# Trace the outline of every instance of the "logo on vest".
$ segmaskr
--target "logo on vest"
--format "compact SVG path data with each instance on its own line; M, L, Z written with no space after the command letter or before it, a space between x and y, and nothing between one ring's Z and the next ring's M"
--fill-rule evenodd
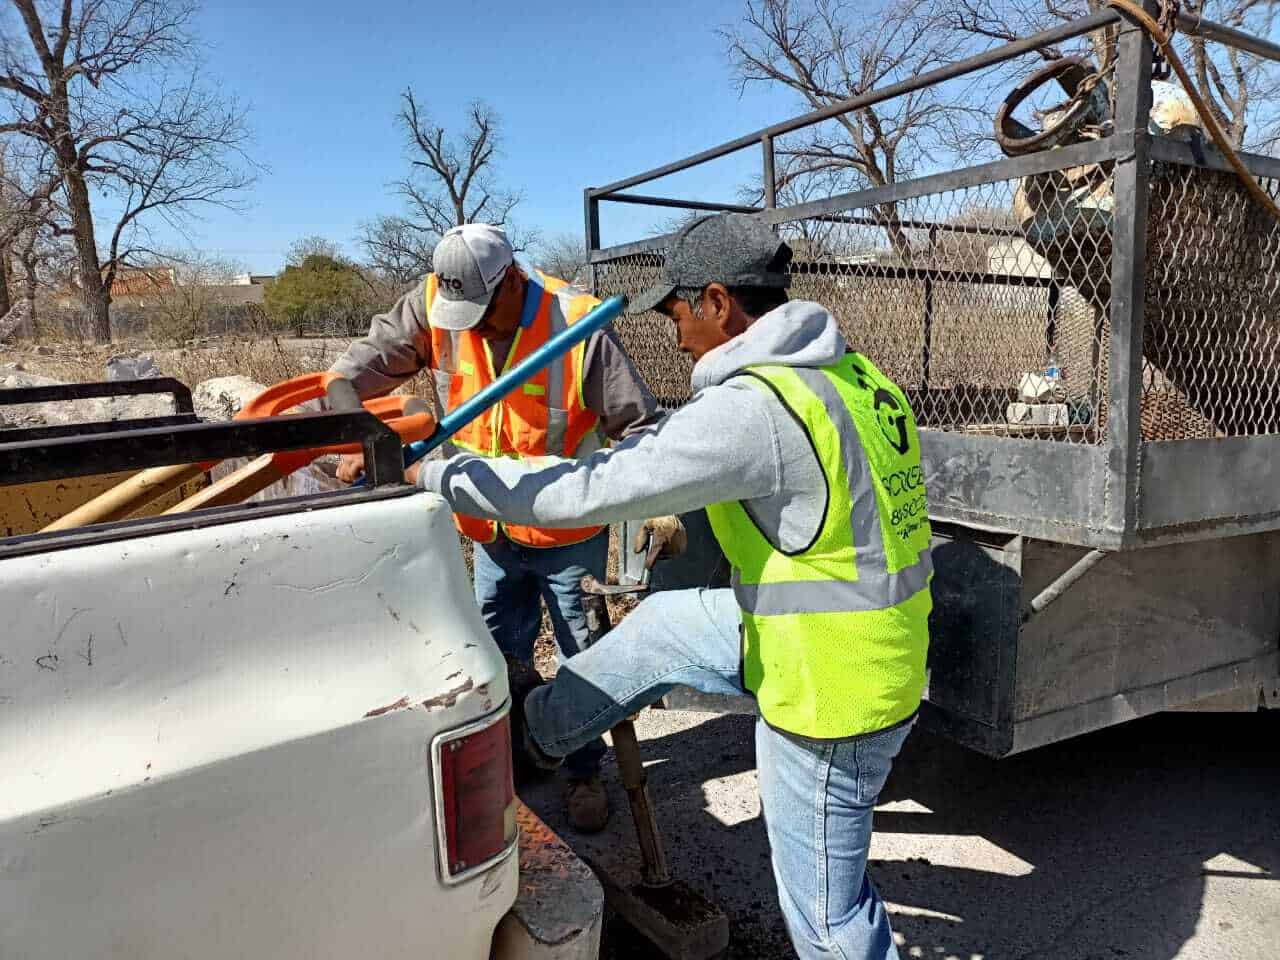
M890 391L878 387L874 394L874 407L878 423L885 438L898 453L905 455L910 450L909 434L907 428L907 417L896 397Z

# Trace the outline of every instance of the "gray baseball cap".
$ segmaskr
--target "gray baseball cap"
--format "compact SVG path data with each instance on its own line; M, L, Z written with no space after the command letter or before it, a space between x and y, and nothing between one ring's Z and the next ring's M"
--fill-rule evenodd
M435 247L432 259L433 271L437 278L438 294L429 311L429 325L443 330L458 331L470 329L479 323L514 257L509 240L500 228L486 224L468 224L448 230Z
M766 223L753 215L729 213L698 218L681 229L667 246L662 282L650 288L631 300L628 312L639 313L656 308L678 288L700 289L717 282L729 286L742 286L786 288L791 280L785 271L792 255L790 247L776 236Z

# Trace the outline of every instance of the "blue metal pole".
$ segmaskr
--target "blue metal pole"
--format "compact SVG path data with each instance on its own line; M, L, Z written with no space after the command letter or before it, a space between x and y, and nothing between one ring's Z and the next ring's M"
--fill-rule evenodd
M404 464L406 468L422 459L473 420L523 384L527 380L616 319L625 307L625 297L613 295L571 326L552 337L524 360L440 420L432 436L404 446Z

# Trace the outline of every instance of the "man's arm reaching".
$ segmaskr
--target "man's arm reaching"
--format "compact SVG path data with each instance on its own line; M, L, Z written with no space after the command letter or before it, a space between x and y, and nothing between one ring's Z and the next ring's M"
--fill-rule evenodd
M615 447L579 461L553 460L548 467L512 458L461 457L426 463L419 474L419 486L442 495L456 513L546 527L571 527L688 512L711 503L768 496L778 490L781 476L776 433L762 393L744 384L730 383L702 391L688 404L651 429L631 436Z
M642 379L614 330L606 329L595 333L586 345L584 361L583 396L586 407L599 416L601 429L610 440L617 442L654 425L661 419L655 399Z
M424 281L404 295L385 313L375 315L372 319L369 333L362 339L352 343L346 352L332 367L333 371L351 381L361 399L385 395L429 365L431 361L430 335L424 309Z

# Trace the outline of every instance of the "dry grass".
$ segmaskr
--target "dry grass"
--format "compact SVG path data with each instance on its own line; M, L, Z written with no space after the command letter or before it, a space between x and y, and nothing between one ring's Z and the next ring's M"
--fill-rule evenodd
M14 351L16 359L32 372L71 382L86 382L105 378L107 359L122 354L147 353L164 375L175 377L190 386L215 377L238 375L269 385L309 372L328 369L340 352L330 341L317 341L315 345L287 344L276 338L254 339L233 339L227 338L195 346L173 349L146 341L114 342L110 344L64 343L54 345L52 355L40 356L29 350L24 353Z

